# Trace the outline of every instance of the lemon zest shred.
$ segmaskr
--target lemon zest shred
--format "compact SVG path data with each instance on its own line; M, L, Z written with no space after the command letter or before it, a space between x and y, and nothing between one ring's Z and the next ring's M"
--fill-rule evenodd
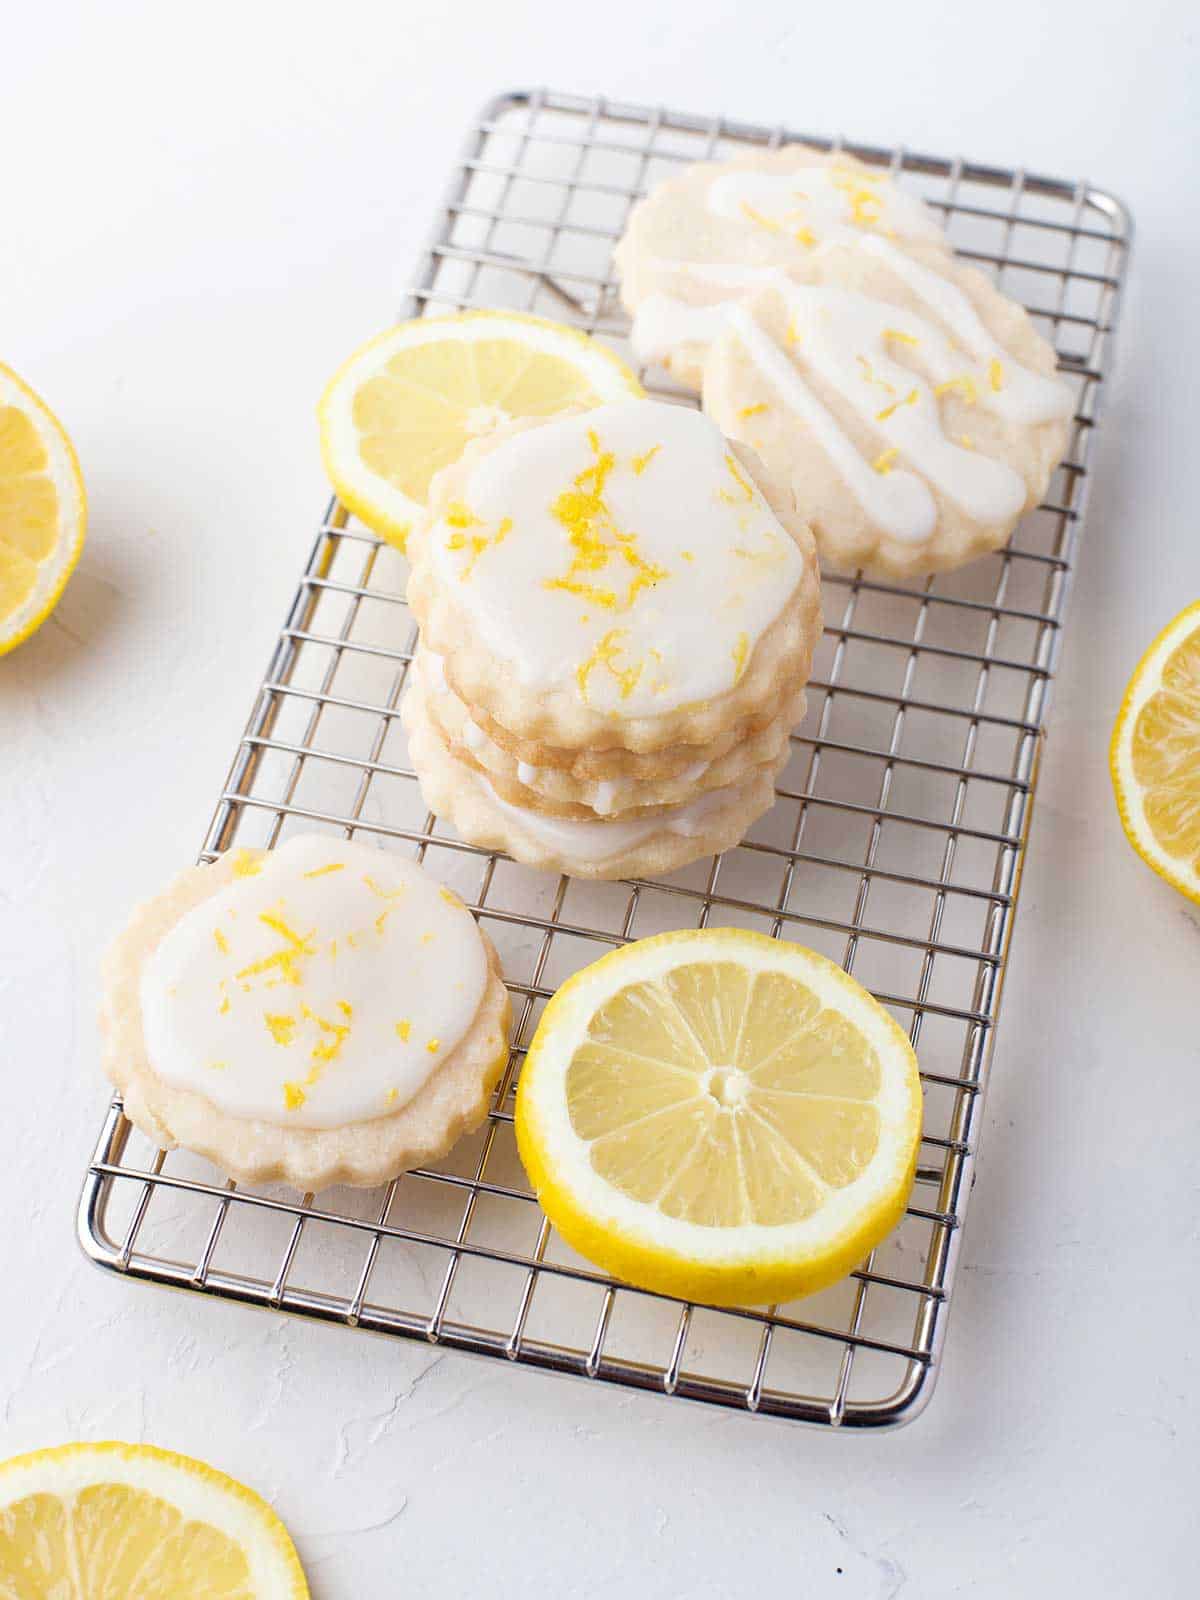
M767 412L769 408L767 402L759 402L759 403L741 408L737 414L740 419L747 419Z
M229 945L228 940L221 929L217 928L213 930L213 936L216 947L221 955L228 955L229 951Z
M385 1091L384 1100L386 1105L390 1105L394 1104L398 1097L399 1092L396 1087L391 1087Z
M748 202L743 200L740 206L742 213L752 222L768 231L777 233L782 231L781 224L767 217L760 211Z
M966 434L959 435L958 441L961 447L968 450L972 450L975 448L973 436Z
M298 1023L295 1015L264 1012L264 1022L275 1043L282 1046L292 1045Z
M566 592L609 611L629 611L642 591L671 576L668 570L645 559L637 548L638 534L619 530L605 498L606 482L617 464L614 453L603 449L594 428L587 433L595 460L574 478L572 486L557 497L550 507L551 513L567 533L572 555L566 574L542 580L546 590ZM623 597L615 587L598 585L588 575L606 572L610 562L622 562L634 572Z
M913 387L908 394L893 403L876 414L876 421L884 421L890 418L903 405L915 404L919 397L919 391Z
M617 665L617 659L621 652L621 646L618 641L627 633L627 629L610 629L597 643L589 657L576 668L576 678L582 699L588 703L588 685L591 674L598 667L604 668L616 679L619 686L621 699L628 699L636 687L643 669L643 663L638 663L622 668Z
M900 453L898 447L892 447L881 453L872 464L873 470L882 475L888 474L892 469L894 464Z
M740 632L731 653L734 665L734 677L733 681L735 685L739 683L744 673L747 661L749 646L748 635L744 632Z
M307 1098L302 1087L294 1081L286 1081L282 1087L285 1108L290 1111L298 1110L304 1105Z
M754 488L739 466L735 457L730 453L726 453L724 460L727 468L741 491L740 496L735 496L726 490L719 491L720 498L728 504L751 503L754 499Z
M933 391L936 397L957 390L961 392L966 403L974 405L978 396L977 387L973 378L968 374L961 374L936 386Z
M303 874L304 878L309 879L315 878L339 871L344 870L345 862L334 862L309 871Z
M916 348L920 342L918 338L901 330L893 328L885 328L882 337Z
M661 451L661 445L655 445L645 452L634 456L632 460L632 469L636 477L641 476L655 456Z
M988 381L993 392L1000 392L1004 382L1004 369L1003 364L998 358L994 358L989 362L988 373Z
M404 1018L395 1023L395 1030L400 1039L405 1043L410 1039L412 1024L410 1019Z
M427 1042L425 1048L431 1054L436 1054L440 1047L441 1042L438 1037L432 1037Z
M232 868L235 879L256 876L262 869L263 862L260 854L242 848L235 852L232 862Z

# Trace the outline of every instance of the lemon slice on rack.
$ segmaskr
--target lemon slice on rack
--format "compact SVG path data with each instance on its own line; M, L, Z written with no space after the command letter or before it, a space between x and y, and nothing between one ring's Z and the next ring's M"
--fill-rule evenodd
M260 1496L200 1461L149 1446L110 1442L71 1444L16 1457L0 1465L0 1593L28 1600L90 1600L103 1596L136 1596L141 1600L306 1600L309 1592L294 1546L281 1522Z
M1157 873L1190 898L1200 904L1200 600L1183 611L1155 638L1132 675L1120 709L1110 745L1110 768L1122 824L1133 847Z
M921 1092L915 1056L905 1033L859 984L825 958L804 948L735 928L663 934L620 948L572 977L549 1001L519 1080L515 1116L519 1151L546 1214L570 1245L614 1276L652 1290L715 1304L750 1305L786 1300L821 1288L849 1273L902 1216L913 1180L921 1123Z
M553 414L577 403L587 406L643 394L634 373L600 343L565 325L514 312L479 311L407 321L374 338L349 358L328 385L319 407L321 446L326 470L343 504L370 527L403 550L410 525L421 512L433 473L457 460L467 442L510 420Z
M83 548L87 504L78 463L65 431L39 397L12 372L0 364L0 655L7 653L37 629L54 608Z

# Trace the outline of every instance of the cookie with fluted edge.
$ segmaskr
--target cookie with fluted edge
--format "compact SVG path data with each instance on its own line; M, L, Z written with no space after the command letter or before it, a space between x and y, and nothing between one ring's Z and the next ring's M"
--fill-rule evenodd
M505 853L521 863L582 878L609 879L660 875L733 847L774 802L774 779L788 757L786 751L775 761L754 769L740 782L725 789L710 791L689 805L637 820L610 818L587 822L543 816L505 801L482 774L455 759L430 718L419 681L408 688L400 713L408 735L408 752L427 804L469 843Z
M646 816L684 804L711 790L727 788L741 781L755 768L774 761L787 749L793 728L803 719L806 701L803 689L795 693L774 719L707 760L703 751L691 746L691 766L660 778L634 777L577 780L556 767L540 767L515 759L510 752L489 739L431 664L426 653L419 649L414 664L428 715L457 762L482 774L503 800L545 815L591 821L598 817Z
M819 585L812 539L790 492L780 494L749 453L734 450L709 420L688 409L632 400L497 433L473 445L432 483L427 516L411 536L409 598L427 648L442 658L447 681L461 701L516 740L571 750L623 749L639 755L706 743L748 718L772 719L806 678L820 627Z
M308 1193L336 1183L370 1187L438 1158L483 1119L507 1058L511 1010L496 951L459 900L406 858L323 835L304 835L273 852L233 850L211 864L185 869L160 895L138 907L106 958L102 1020L104 1069L122 1095L125 1115L161 1148L190 1148L242 1182L285 1181Z

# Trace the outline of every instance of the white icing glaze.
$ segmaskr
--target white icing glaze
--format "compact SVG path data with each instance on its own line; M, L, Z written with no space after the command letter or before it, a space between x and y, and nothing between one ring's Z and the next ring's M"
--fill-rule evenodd
M711 214L790 239L809 249L827 242L855 241L870 228L901 237L935 241L944 240L943 231L920 199L896 186L882 173L868 172L835 159L826 164L807 166L790 173L746 171L721 174L707 187L707 205Z
M773 271L767 280L785 301L795 347L789 358L736 301L696 308L664 295L648 297L635 319L634 344L641 360L661 359L674 347L709 344L720 322L733 329L747 354L776 394L814 433L873 524L897 540L916 543L928 538L936 523L936 505L923 480L900 466L876 472L801 376L802 366L821 376L881 438L954 503L983 523L1001 523L1018 514L1026 500L1023 479L1004 463L951 442L942 428L935 394L925 376L893 359L891 340L898 334L914 360L937 387L956 387L982 408L1013 422L1032 424L1068 414L1072 404L1068 387L1014 362L987 332L965 296L951 283L909 262L884 241L869 238L861 247L896 257L917 274L911 286L946 321L976 359L957 355L941 328L920 315L855 291L798 284Z
M165 937L147 963L140 982L143 1029L151 1067L164 1082L197 1092L231 1115L299 1128L325 1128L374 1119L406 1105L468 1031L484 994L488 969L484 948L470 913L413 862L389 853L324 836L303 834L268 855L257 873L237 879L190 911Z
M561 419L516 436L478 461L466 484L463 505L453 506L430 530L431 558L437 573L495 658L510 665L531 692L559 689L609 715L652 716L727 693L737 681L760 636L781 613L804 570L801 555L710 420L687 408L631 400Z
M858 240L858 247L883 262L895 275L902 279L949 332L975 359L974 365L955 358L944 338L937 340L928 353L920 358L937 382L947 381L966 371L976 385L978 402L996 415L1026 425L1069 417L1074 409L1070 389L1061 380L1030 370L1013 359L988 331L965 293L954 283L907 256L884 239L869 237ZM991 362L1001 364L996 383L991 382Z
M653 816L622 820L577 820L546 816L508 802L479 773L473 777L492 803L527 834L566 858L598 864L624 854L658 834L665 832L692 838L702 832L713 815L740 798L741 786L734 785L710 791L685 805L668 809Z

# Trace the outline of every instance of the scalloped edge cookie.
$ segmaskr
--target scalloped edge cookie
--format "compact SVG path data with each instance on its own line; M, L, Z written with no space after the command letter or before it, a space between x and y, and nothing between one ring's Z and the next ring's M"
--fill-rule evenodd
M234 851L211 864L183 869L161 893L138 906L106 955L100 1023L104 1039L102 1066L123 1099L125 1117L163 1149L185 1148L203 1156L241 1183L285 1181L306 1194L337 1184L371 1188L441 1157L466 1133L481 1125L508 1058L511 1005L494 946L480 927L490 971L481 1004L467 1032L407 1104L376 1119L327 1129L288 1128L261 1120L232 1116L198 1093L170 1085L158 1077L149 1061L142 1026L140 980L146 961L169 931L191 910L235 880Z

